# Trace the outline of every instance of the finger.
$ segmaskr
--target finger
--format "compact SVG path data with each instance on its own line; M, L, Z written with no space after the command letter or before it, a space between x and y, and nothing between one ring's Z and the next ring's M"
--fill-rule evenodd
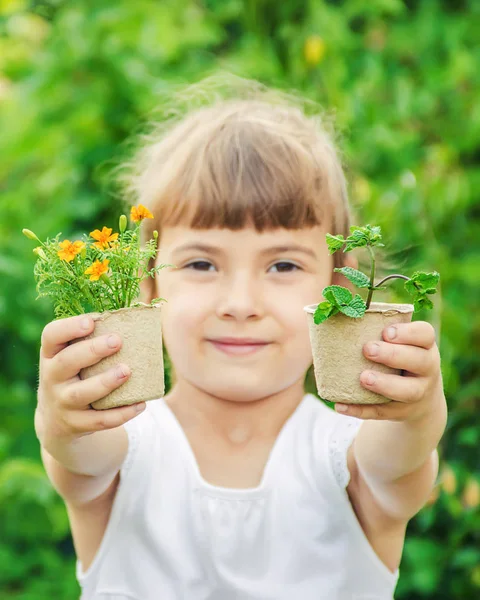
M71 409L88 409L90 404L104 397L127 381L131 374L129 367L123 364L119 364L104 372L83 380L76 379L73 383L66 383L60 394L64 407Z
M118 352L122 345L122 339L116 334L107 334L74 343L66 347L62 351L55 355L48 365L48 377L51 382L65 382L77 376L81 369L97 363L104 358Z
M411 407L407 404L393 401L385 404L369 405L354 405L336 404L335 408L338 413L366 420L377 420L400 421L404 421L411 414Z
M92 318L84 315L60 319L48 323L42 331L40 355L41 359L51 359L67 346L70 341L79 338L89 335L94 327L94 322Z
M383 330L383 339L391 343L417 346L422 348L429 349L433 347L436 341L435 334L435 330L430 323L423 321L416 321L409 323L399 323L388 327Z
M383 364L397 369L401 369L419 375L426 375L430 373L433 367L434 356L431 350L427 350L416 346L395 344L379 341L377 342L370 342L364 345L363 350L365 357L374 362Z
M90 409L82 411L71 411L67 418L68 426L74 434L79 435L86 434L118 427L124 424L135 417L146 408L146 402L140 402L132 405L101 410Z
M414 403L418 402L423 398L425 385L425 378L414 376L402 376L383 373L376 371L363 371L360 377L360 381L363 387L394 401L405 403Z

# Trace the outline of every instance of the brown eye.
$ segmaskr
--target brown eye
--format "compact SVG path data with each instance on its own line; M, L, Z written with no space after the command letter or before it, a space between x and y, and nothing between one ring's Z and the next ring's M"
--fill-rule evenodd
M273 264L271 268L276 267L278 268L277 272L280 273L288 273L293 272L296 270L300 270L302 269L295 264L290 262L282 261L283 262L279 262L274 265Z
M201 271L208 272L210 266L214 266L210 262L206 261L195 261L191 263L190 263L184 267L184 268L197 271Z

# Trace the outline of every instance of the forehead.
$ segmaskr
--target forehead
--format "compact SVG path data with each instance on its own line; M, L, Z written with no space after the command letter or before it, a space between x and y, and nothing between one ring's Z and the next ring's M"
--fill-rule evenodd
M166 227L161 230L160 249L172 253L179 253L190 246L199 245L213 246L225 253L229 253L241 251L245 253L249 252L254 253L265 251L271 248L295 246L311 250L319 258L326 250L325 234L329 231L324 225L298 229L288 229L280 228L259 232L253 227L247 227L239 230L223 229L195 229L185 226Z

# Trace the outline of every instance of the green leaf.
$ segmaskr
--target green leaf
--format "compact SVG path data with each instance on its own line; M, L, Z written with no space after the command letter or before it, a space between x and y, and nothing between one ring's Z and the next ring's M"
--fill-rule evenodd
M368 288L370 284L370 280L369 277L360 271L357 270L350 267L344 267L342 268L335 268L333 272L337 272L341 273L350 281L357 287L362 288Z
M360 318L364 316L366 309L366 302L362 299L360 295L356 294L348 305L340 307L339 310L344 314L349 317L356 318Z
M366 234L363 230L365 228L358 228L347 238L346 242L344 252L348 252L356 248L363 247L368 244L368 238Z
M370 245L383 247L385 245L381 243L382 237L381 232L381 228L378 226L372 226L368 224L365 227L366 234Z
M414 312L417 312L422 309L431 309L433 308L433 304L431 300L425 295L421 294L415 298L414 299Z
M330 254L333 254L342 247L345 241L343 235L340 235L334 236L330 234L326 234L326 240L327 244Z
M435 271L431 273L415 272L409 280L405 284L405 288L407 292L413 295L419 292L431 294L436 293L436 288L438 284L440 276L438 272Z
M405 286L406 291L413 297L414 309L417 312L422 309L433 309L433 304L429 298L427 298L427 294L431 295L436 293L436 287L439 281L440 276L438 272L427 273L419 272L415 272L412 276L410 280L406 281Z
M319 304L314 314L314 323L318 325L325 321L327 319L334 314L338 313L338 309L329 302L326 301Z
M348 289L341 286L335 285L325 287L322 293L325 299L327 300L335 306L339 307L341 306L348 305L352 299L352 293Z
M351 235L346 240L346 244L344 252L347 252L359 247L363 247L368 245L382 247L385 245L381 243L382 238L381 233L381 228L378 226L372 226L368 224L365 227L350 226Z
M351 291L341 286L332 285L325 288L322 293L326 300L318 306L314 316L314 320L316 324L321 323L334 314L341 312L346 315L353 318L358 318L364 315L366 308L366 304L358 294L353 297Z

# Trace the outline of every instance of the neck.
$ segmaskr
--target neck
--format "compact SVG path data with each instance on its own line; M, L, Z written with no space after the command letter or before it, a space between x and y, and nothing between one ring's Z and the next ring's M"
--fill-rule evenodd
M193 427L201 429L205 434L218 436L231 446L242 446L254 439L267 438L276 438L285 422L293 412L301 401L305 393L302 378L290 387L277 393L263 397L239 401L213 395L183 380L178 381L164 399L177 416L185 430Z

